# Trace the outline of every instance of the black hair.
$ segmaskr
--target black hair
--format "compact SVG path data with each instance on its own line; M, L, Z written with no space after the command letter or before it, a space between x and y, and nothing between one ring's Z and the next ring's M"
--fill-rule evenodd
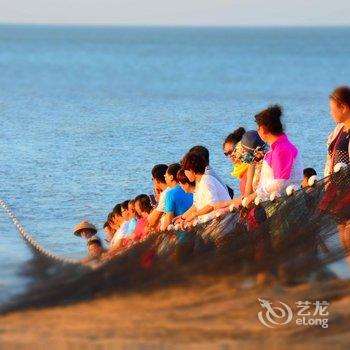
M109 221L106 221L103 226L103 229L107 228L105 227L110 227L110 225Z
M223 146L223 148L226 143L231 143L234 145L236 145L242 138L246 131L243 127L240 127L238 128L228 135L224 141Z
M149 197L147 194L141 194L137 196L136 196L134 200L136 204L137 201L139 201L144 198Z
M190 170L194 171L195 174L204 174L207 163L204 158L199 155L196 153L188 152L185 156L182 161L182 168L185 170Z
M89 246L93 244L97 244L101 247L102 247L102 243L100 239L99 238L95 238L91 240L88 240L87 245Z
M113 214L115 214L119 216L120 216L122 215L121 210L121 205L119 202L118 205L117 203L113 209Z
M109 223L113 222L113 217L115 213L116 212L111 211L113 212L111 212L108 214L106 223L111 224Z
M334 100L340 104L346 105L350 107L350 87L346 86L340 86L335 89L330 96L330 98Z
M317 175L317 171L316 173L315 169L311 168L305 168L303 171L304 178L305 176L308 180L311 176Z
M267 130L270 133L274 135L279 135L283 133L284 129L281 121L282 113L282 108L278 105L273 105L255 115L255 120L258 126L264 126Z
M129 210L128 209L129 200L125 200L125 201L121 203L121 208L125 210Z
M206 162L207 164L205 165L209 165L209 150L205 147L201 145L195 145L197 146L193 146L188 152L189 153L193 153L197 154L203 158Z
M176 182L177 181L177 177L176 176L178 172L181 168L181 165L178 163L173 163L175 164L170 164L167 170L167 174L173 176L173 178Z
M194 187L195 187L195 182L190 182L185 174L184 170L182 169L180 169L177 173L176 177L178 182L181 184L188 184Z
M140 209L143 213L144 212L150 213L153 208L151 204L151 201L149 196L145 194L139 194L135 199L135 203L138 202L140 207Z
M152 170L152 177L158 181L162 183L165 183L165 179L164 176L168 168L169 167L165 164L158 164L154 166Z

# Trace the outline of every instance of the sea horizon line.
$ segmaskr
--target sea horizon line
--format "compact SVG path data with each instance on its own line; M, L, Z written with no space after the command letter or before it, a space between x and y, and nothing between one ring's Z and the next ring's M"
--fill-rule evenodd
M312 25L300 24L289 25L279 24L239 25L209 25L175 24L121 24L105 23L107 24L99 23L53 23L13 22L0 22L0 26L15 27L21 26L26 27L30 26L33 27L70 27L74 28L78 27L93 28L128 28L159 29L163 28L166 29L210 29L342 29L342 28L346 29L350 28L350 24L341 24L337 25L329 24L316 24Z

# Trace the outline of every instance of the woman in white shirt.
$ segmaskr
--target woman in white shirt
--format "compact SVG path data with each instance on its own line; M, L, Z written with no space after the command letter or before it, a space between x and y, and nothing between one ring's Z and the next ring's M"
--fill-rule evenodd
M182 159L182 167L186 176L190 182L195 182L194 204L186 213L182 215L182 219L188 222L196 218L196 217L206 215L213 211L215 203L222 201L229 200L230 198L226 188L213 176L205 174L206 162L203 158L196 154L190 152Z

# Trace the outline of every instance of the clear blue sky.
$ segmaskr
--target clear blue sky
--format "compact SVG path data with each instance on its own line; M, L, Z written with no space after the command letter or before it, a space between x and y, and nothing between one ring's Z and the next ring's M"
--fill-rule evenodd
M0 22L26 23L99 24L130 25L211 25L218 26L271 25L350 25L350 0L171 0L37 0L0 0Z

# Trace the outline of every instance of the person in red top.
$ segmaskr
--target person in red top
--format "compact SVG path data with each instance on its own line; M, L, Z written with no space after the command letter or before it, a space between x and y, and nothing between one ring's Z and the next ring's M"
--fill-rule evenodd
M147 219L148 216L152 209L151 201L149 196L145 194L140 194L142 195L138 195L135 199L135 210L137 214L138 217L135 229L133 234L133 238L135 241L139 241L143 239L148 234L149 230Z

